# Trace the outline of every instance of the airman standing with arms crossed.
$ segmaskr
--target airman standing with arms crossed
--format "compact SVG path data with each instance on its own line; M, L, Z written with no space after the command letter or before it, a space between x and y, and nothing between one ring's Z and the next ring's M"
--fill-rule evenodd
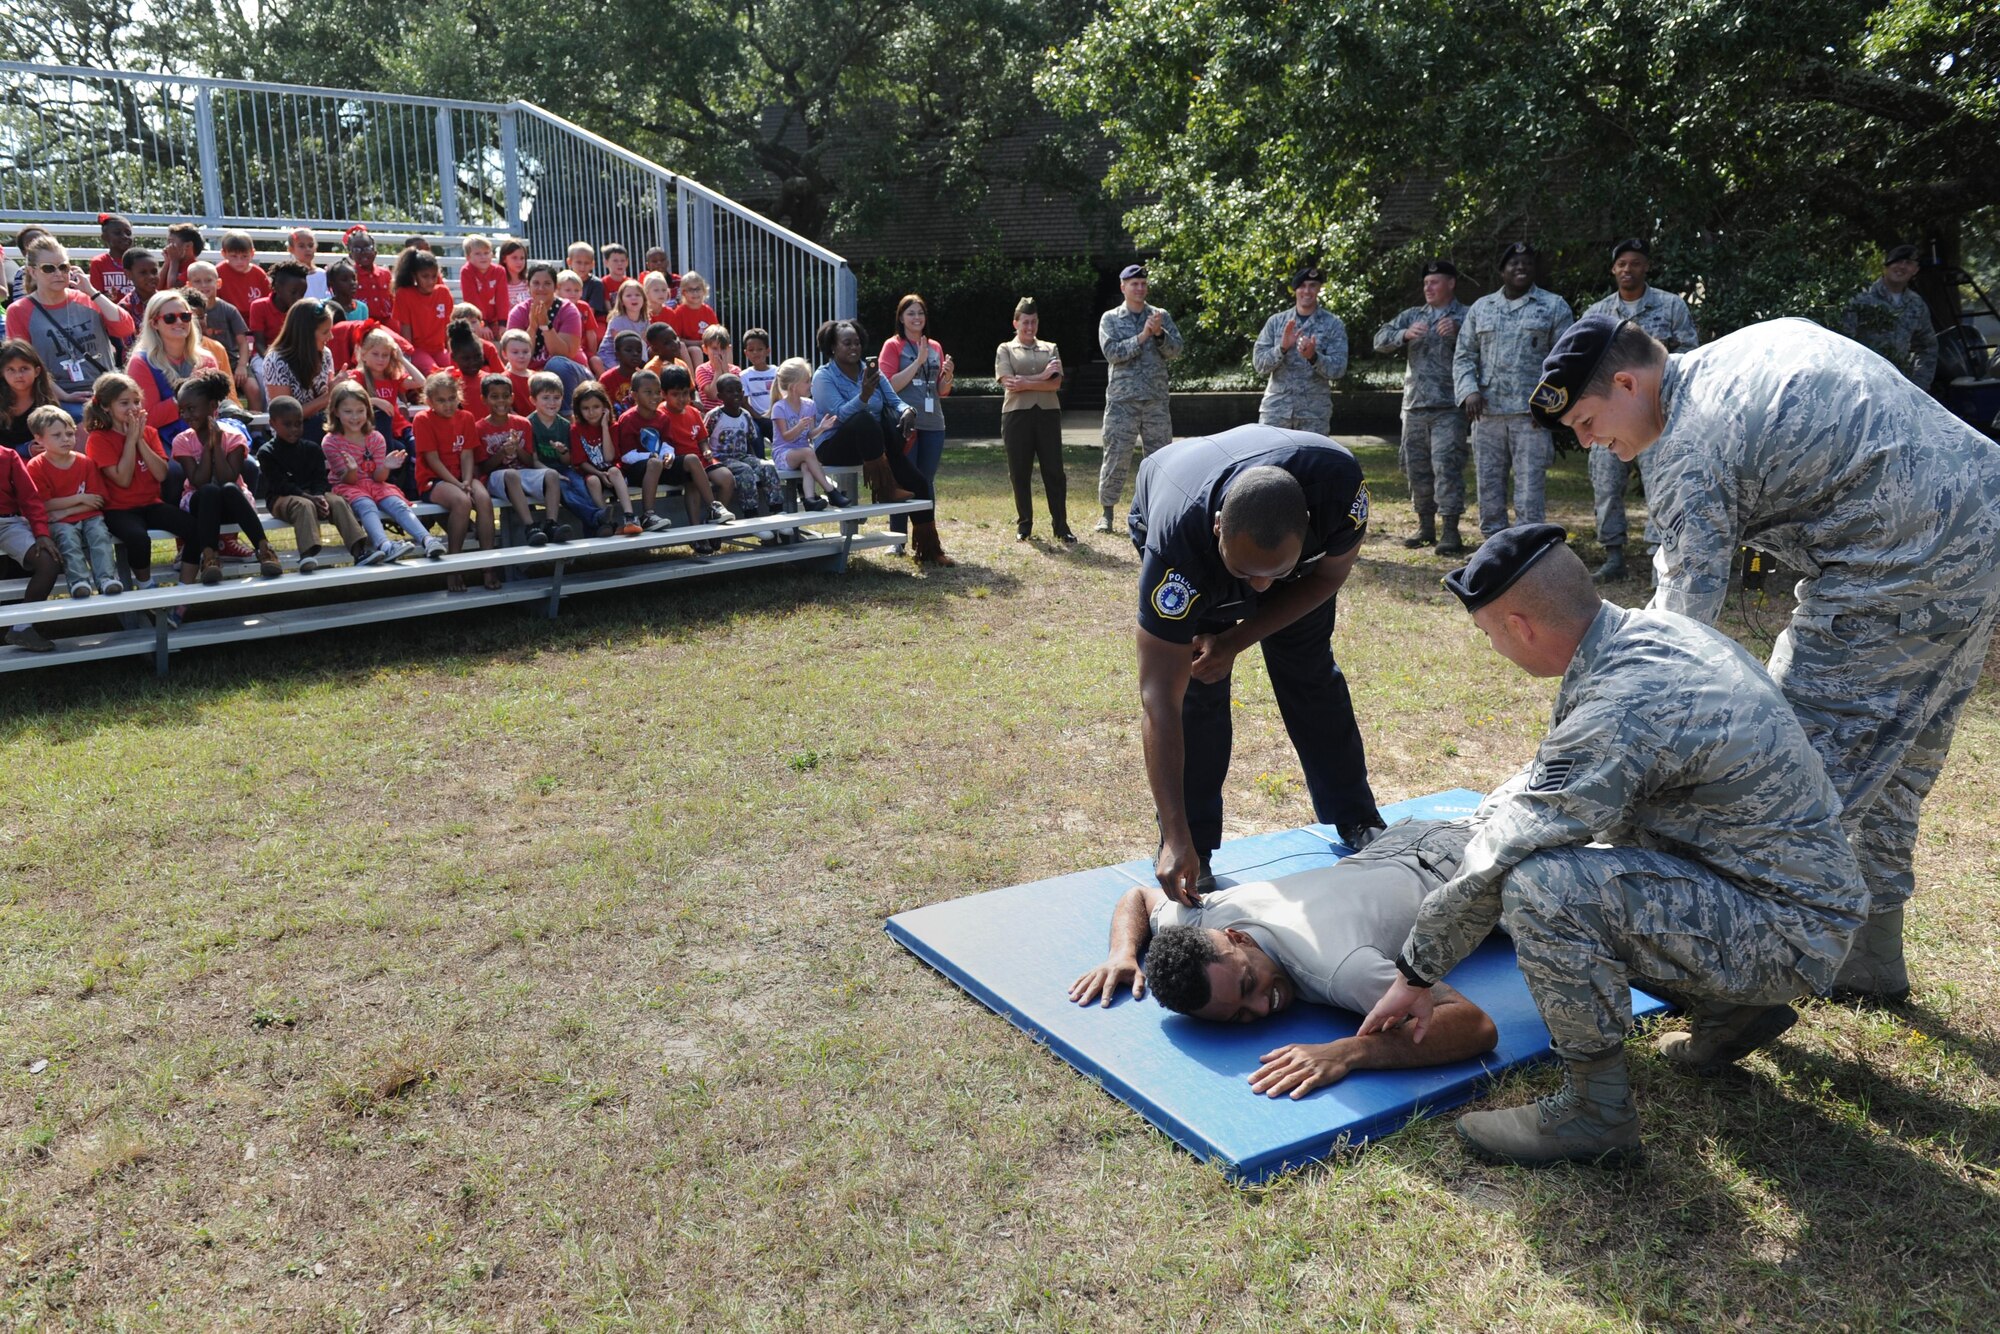
M1586 313L1608 315L1615 319L1630 319L1673 352L1691 351L1700 341L1686 302L1678 295L1649 286L1650 252L1645 241L1637 237L1625 239L1614 246L1611 269L1617 290L1591 306ZM1600 583L1622 579L1629 575L1624 550L1629 532L1624 498L1633 473L1643 473L1639 462L1625 463L1609 450L1588 450L1588 466L1593 489L1597 537L1607 556L1593 577Z
M1378 330L1373 345L1383 355L1405 354L1408 361L1402 403L1401 459L1420 526L1417 534L1404 540L1404 547L1415 549L1436 541L1439 555L1459 555L1466 550L1458 527L1465 505L1464 470L1467 452L1468 422L1455 397L1453 365L1458 336L1467 311L1456 297L1457 269L1449 260L1433 259L1422 270L1424 304L1406 309ZM1442 518L1442 536L1435 525Z

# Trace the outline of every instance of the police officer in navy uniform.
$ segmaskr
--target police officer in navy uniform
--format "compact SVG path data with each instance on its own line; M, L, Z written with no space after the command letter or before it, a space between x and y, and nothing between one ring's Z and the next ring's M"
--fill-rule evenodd
M1156 869L1163 890L1190 907L1213 882L1207 863L1223 834L1223 786L1231 755L1230 672L1236 655L1260 643L1281 714L1299 756L1317 820L1333 825L1350 848L1363 847L1384 824L1368 783L1363 745L1347 686L1331 648L1337 593L1357 560L1370 503L1360 466L1348 450L1323 435L1250 424L1213 436L1179 441L1145 458L1139 472L1128 528L1141 556L1138 655L1146 768L1162 836Z

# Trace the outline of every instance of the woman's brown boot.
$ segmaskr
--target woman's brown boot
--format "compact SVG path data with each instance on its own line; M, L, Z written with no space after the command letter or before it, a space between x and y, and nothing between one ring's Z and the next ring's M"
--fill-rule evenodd
M862 466L863 474L871 489L876 503L892 503L914 499L914 493L901 488L897 483L888 459L883 455L864 462Z
M953 567L957 563L943 551L934 517L930 515L913 515L909 517L913 558L920 564L941 567Z

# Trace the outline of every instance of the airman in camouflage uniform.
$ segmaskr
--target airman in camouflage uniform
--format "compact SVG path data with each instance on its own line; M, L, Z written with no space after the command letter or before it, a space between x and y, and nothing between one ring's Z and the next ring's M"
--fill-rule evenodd
M1268 378L1259 411L1259 423L1327 435L1330 431L1332 409L1331 382L1343 376L1348 366L1347 336L1343 322L1318 303L1324 279L1319 268L1308 266L1292 277L1295 306L1270 317L1253 346L1252 362L1256 372Z
M1542 359L1574 317L1566 301L1534 285L1536 251L1525 243L1514 243L1501 254L1502 288L1474 302L1460 327L1454 355L1455 394L1471 423L1471 443L1477 472L1481 535L1489 536L1508 526L1507 479L1512 471L1516 522L1541 522L1546 512L1546 473L1555 453L1551 433L1530 417L1528 399L1538 379Z
M1148 280L1144 266L1134 264L1120 272L1124 303L1100 317L1099 344L1110 366L1102 431L1103 454L1099 482L1099 501L1104 510L1096 531L1114 532L1113 512L1121 497L1135 456L1163 448L1174 438L1169 409L1168 363L1183 354L1184 342L1170 315L1159 307L1147 304Z
M1917 248L1902 244L1885 253L1882 278L1849 301L1843 320L1843 332L1892 361L1919 389L1930 390L1935 377L1938 361L1938 341L1929 304L1908 286L1918 271Z
M1465 504L1464 481L1468 424L1454 394L1453 363L1458 335L1468 310L1456 297L1457 268L1447 260L1430 260L1422 269L1425 304L1408 308L1378 330L1372 343L1376 352L1386 355L1403 353L1409 358L1402 401L1401 459L1419 522L1419 533L1403 542L1413 550L1436 540L1439 555L1463 554L1464 548L1458 525ZM1442 538L1434 525L1437 516L1443 519Z
M1806 320L1781 320L1747 327L1691 353L1672 356L1628 327L1604 361L1615 370L1602 393L1571 395L1563 417L1587 444L1607 442L1626 458L1648 448L1659 586L1651 606L1711 623L1724 606L1734 551L1745 543L1806 574L1796 588L1797 605L1771 656L1769 668L1819 754L1844 805L1844 820L1872 899L1870 917L1835 985L1836 996L1897 1001L1909 993L1901 946L1904 905L1914 892L1913 855L1919 809L1942 768L1959 715L1977 682L2000 607L2000 448L1943 408L1878 356ZM1545 377L1536 402L1558 399L1561 387ZM1572 350L1561 345L1549 361L1557 369ZM1580 324L1571 337L1581 343L1592 331Z
M1463 1116L1460 1134L1482 1156L1527 1164L1626 1157L1640 1140L1622 1055L1634 985L1672 997L1692 1009L1692 1030L1662 1039L1662 1053L1691 1072L1711 1073L1784 1032L1797 1018L1786 1002L1830 985L1867 910L1867 891L1840 821L1840 800L1787 702L1752 656L1719 632L1673 613L1624 609L1598 600L1588 571L1553 524L1505 529L1447 581L1499 652L1535 676L1561 675L1550 728L1529 767L1488 798L1458 874L1425 899L1397 965L1406 980L1384 997L1361 1030L1429 1012L1424 993L1504 921L1555 1051L1568 1065L1563 1091L1532 1106Z
M1699 345L1699 336L1685 301L1679 296L1648 285L1651 252L1641 238L1626 238L1613 248L1612 271L1618 289L1590 307L1585 314L1607 314L1616 319L1629 319L1665 345L1669 352L1688 351ZM1628 572L1624 551L1629 531L1624 498L1633 473L1644 474L1639 460L1627 465L1609 450L1588 451L1588 465L1593 490L1598 541L1606 550L1606 559L1593 576L1601 583L1625 578Z

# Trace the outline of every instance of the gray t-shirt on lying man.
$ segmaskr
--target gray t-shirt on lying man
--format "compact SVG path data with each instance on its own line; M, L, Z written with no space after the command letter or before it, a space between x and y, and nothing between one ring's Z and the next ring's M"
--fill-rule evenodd
M1388 829L1367 848L1332 865L1270 880L1245 882L1207 894L1199 908L1189 909L1167 898L1151 916L1152 931L1175 925L1242 930L1286 969L1304 1000L1366 1014L1398 977L1393 961L1414 923L1423 898L1453 876L1478 823L1473 816L1447 821L1402 821Z

